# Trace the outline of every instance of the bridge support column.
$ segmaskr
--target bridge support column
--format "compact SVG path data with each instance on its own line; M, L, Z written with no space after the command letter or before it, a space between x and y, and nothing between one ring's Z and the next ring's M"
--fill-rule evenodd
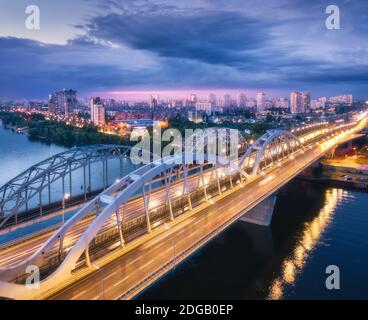
M62 177L62 208L64 211L65 207L65 185L64 174Z
M118 208L116 212L115 215L116 213L117 226L119 233L120 242L120 246L123 248L125 243L123 237L122 229L121 224L119 212L119 210Z
M269 226L271 222L275 204L276 204L277 196L275 193L264 200L256 206L244 214L240 219L240 220L251 223L263 226Z
M69 188L70 198L72 195L72 172L71 163L69 166Z
M88 163L88 192L91 192L92 191L91 180L91 161L89 158Z
M216 173L216 178L217 182L218 190L219 195L223 194L222 193L220 182L219 174L218 172L218 168L215 169Z
M145 187L143 184L142 191L144 203L145 215L146 216L147 228L148 233L151 233L151 226L149 212L149 203L150 199L151 183L150 184L148 194L146 197Z
M64 251L63 243L64 239L64 235L62 235L60 236L59 245L59 255L61 261Z
M200 176L204 192L205 198L208 203L209 200L208 199L206 187L204 177L203 165L201 163L200 168Z
M166 196L168 202L170 215L170 220L173 221L174 219L172 207L171 194L170 188L171 184L171 176L172 170L171 168L169 174L165 173L165 178Z
M26 188L25 191L25 206L27 212L28 210L28 188Z
M86 180L86 165L84 165L83 168L83 186L84 196L84 200L87 200L87 195Z
M39 202L40 214L41 218L43 214L42 201L42 194L40 190L39 195Z
M18 209L16 206L15 211L15 225L19 224L18 223Z
M246 181L247 177L246 179L246 175L243 169L242 171L241 169L240 174L240 183L243 185Z
M51 205L51 185L50 178L50 174L49 172L47 176L48 182L48 204Z
M89 247L87 244L87 248L85 250L85 258L86 266L89 267L91 266L91 262L89 252Z
M190 193L188 189L188 169L186 165L184 165L183 170L184 179L183 190L183 194L185 193L187 194L189 210L191 211L192 209L192 205L190 195Z

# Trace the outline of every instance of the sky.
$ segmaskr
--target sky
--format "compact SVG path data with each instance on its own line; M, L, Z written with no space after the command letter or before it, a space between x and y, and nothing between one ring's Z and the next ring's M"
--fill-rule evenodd
M49 93L64 88L75 88L80 96L100 95L107 97L134 99L157 93L167 97L184 96L191 92L205 95L209 92L222 93L228 91L232 93L241 91L252 97L258 91L263 90L270 96L288 96L291 90L310 90L313 97L350 93L361 99L368 99L368 1L364 0L195 0L29 0L0 0L0 99L47 99ZM37 5L40 10L40 30L28 30L24 24L27 17L25 10L28 5ZM326 7L332 3L340 8L340 30L326 29Z

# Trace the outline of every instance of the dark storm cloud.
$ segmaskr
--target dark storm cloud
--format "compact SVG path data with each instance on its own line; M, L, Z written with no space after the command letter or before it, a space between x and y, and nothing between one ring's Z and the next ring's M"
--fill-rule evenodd
M0 38L0 95L8 95L12 97L19 96L19 91L23 94L19 97L36 97L47 96L47 92L64 87L73 87L81 89L98 88L104 88L117 83L122 76L122 72L117 66L107 64L103 65L99 65L91 63L83 63L83 56L88 55L88 51L80 51L76 45L48 45L32 40L7 37L9 38ZM72 55L82 62L76 64L66 60L62 61L60 57L72 51L77 51Z
M109 40L116 43L123 43L137 49L153 52L163 57L192 59L211 64L240 65L250 57L254 58L255 52L265 46L270 37L266 30L270 28L267 24L234 12L204 12L191 15L182 14L162 15L164 14L125 15L111 14L93 19L87 27L88 34L98 38Z

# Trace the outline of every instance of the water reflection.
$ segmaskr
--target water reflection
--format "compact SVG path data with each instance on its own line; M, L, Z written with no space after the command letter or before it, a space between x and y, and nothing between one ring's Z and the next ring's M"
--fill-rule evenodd
M332 221L332 218L339 200L347 194L346 191L339 189L327 189L325 192L325 201L323 207L315 218L308 222L304 223L303 230L297 242L290 255L282 262L281 273L277 278L273 280L269 288L268 299L276 300L282 298L286 287L294 285L298 274L301 272L307 261L308 257L319 241L324 231Z

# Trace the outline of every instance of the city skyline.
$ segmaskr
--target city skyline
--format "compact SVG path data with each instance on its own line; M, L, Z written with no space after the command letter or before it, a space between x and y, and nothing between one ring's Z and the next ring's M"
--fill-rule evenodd
M241 96L244 102L251 101L256 102L258 94L263 93L264 95L265 101L271 101L282 100L289 101L291 93L299 91L295 90L286 90L279 94L275 91L255 90L236 89L198 90L195 89L191 90L153 91L127 91L105 92L96 92L88 94L89 95L83 94L79 95L79 90L70 88L60 88L53 92L47 93L44 97L32 99L25 98L7 99L0 99L1 100L6 101L23 102L30 101L48 102L55 93L71 90L78 92L77 100L80 102L86 101L90 102L91 99L98 97L104 100L113 100L117 102L129 102L144 103L154 98L158 101L162 102L191 100L191 96L196 96L197 100L203 102L211 102L210 100L214 98L216 101L223 100L224 96L229 95L232 101L239 105L239 96ZM325 100L334 103L340 103L337 101L333 101L333 98L349 96L353 97L353 95L349 92L339 92L335 95L316 95L305 89L303 92L309 92L311 97L311 101ZM354 96L354 101L368 101L365 99L360 99Z
M360 99L366 99L367 64L365 39L366 29L364 10L368 8L368 3L360 1L335 1L341 12L341 30L330 30L325 27L326 7L329 3L325 1L269 1L266 6L258 6L250 1L231 0L219 8L217 1L189 1L184 4L172 1L135 1L111 2L92 0L65 1L60 5L41 0L32 2L40 8L41 30L27 30L24 24L27 16L25 12L26 2L3 1L8 14L0 23L0 65L2 72L0 76L0 98L5 99L45 99L49 93L65 88L76 88L81 96L116 95L120 92L136 93L165 91L170 92L201 90L211 91L238 90L257 93L261 91L274 92L275 96L286 97L292 90L309 91L316 96L331 96L349 92Z

